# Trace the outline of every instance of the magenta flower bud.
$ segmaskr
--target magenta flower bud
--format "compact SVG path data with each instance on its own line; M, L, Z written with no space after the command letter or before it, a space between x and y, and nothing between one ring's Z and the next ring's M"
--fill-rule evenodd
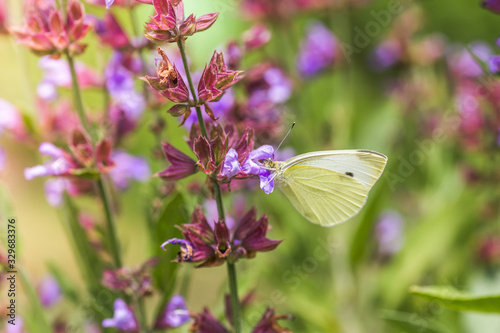
M38 294L41 304L45 307L50 307L57 303L61 299L62 295L61 290L57 281L54 277L50 276L45 276L41 282L38 289Z
M244 44L247 51L253 50L259 48L268 43L271 39L271 33L267 27L264 24L260 23L255 25L250 29L243 33L243 38Z
M113 318L104 319L102 323L102 327L114 327L121 331L128 332L139 332L139 326L134 314L131 309L122 299L116 299L114 303L114 314Z
M157 66L157 77L152 77L146 76L142 79L148 83L155 90L171 101L178 103L189 102L189 92L187 87L179 72L173 64L169 60L164 51L160 48L157 49L162 58Z
M181 326L190 320L190 315L184 299L181 295L174 295L166 306L164 310L160 313L156 321L154 328L157 329L164 329L173 328Z
M197 172L198 170L197 166L195 161L168 143L163 141L162 145L162 149L166 158L171 164L168 168L154 175L161 178L165 180L175 180L184 178Z
M215 51L209 64L205 68L200 79L198 86L198 94L200 100L207 102L216 100L221 97L225 90L236 83L242 78L240 75L244 71L234 71L228 69L224 61L223 54Z

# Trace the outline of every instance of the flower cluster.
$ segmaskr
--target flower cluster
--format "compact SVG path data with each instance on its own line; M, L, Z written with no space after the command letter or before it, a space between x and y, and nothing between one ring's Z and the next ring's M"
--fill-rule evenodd
M63 11L56 8L54 2L44 7L38 2L34 2L30 12L27 18L27 22L25 26L21 28L12 28L10 32L18 38L20 43L24 45L39 55L51 55L58 58L62 53L67 52L72 55L77 55L82 53L85 49L86 45L78 42L85 37L91 26L86 19L83 5L79 1L73 0L67 1L66 16Z
M230 228L227 225L224 221L208 221L202 212L201 205L195 209L191 219L191 223L180 226L185 239L170 239L161 245L164 250L166 245L171 244L180 245L181 249L176 260L179 262L192 262L199 263L197 267L208 267L221 265L226 261L233 262L241 258L253 258L257 252L271 251L279 245L282 241L272 240L265 237L268 230L268 218L264 215L259 219L256 218L256 210L254 207L242 217L240 221Z

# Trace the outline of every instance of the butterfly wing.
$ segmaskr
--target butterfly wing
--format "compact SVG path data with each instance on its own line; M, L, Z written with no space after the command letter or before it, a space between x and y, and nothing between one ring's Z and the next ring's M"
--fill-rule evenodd
M368 150L339 150L335 151L325 151L313 152L296 156L284 162L283 170L285 170L290 167L295 166L312 166L326 169L346 175L354 179L359 182L369 191L373 185L380 176L384 169L387 161L387 157L380 153Z
M287 168L277 179L277 184L300 213L311 222L325 226L331 226L345 221L359 212L365 202L368 191L365 186L352 177L327 169L318 167L303 165L298 165Z

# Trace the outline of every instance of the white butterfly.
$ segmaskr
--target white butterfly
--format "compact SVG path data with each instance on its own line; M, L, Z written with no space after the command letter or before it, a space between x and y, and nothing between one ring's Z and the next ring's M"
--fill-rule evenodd
M275 181L277 186L281 189L299 212L311 222L325 226L331 226L345 221L357 214L365 204L368 193L383 171L387 161L387 157L380 153L368 150L336 150L313 152L299 155L282 162L269 159L263 161L263 167L273 172L269 179Z

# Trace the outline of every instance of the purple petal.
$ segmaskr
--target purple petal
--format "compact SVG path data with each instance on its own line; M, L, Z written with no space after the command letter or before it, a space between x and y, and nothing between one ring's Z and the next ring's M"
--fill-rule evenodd
M189 321L190 317L189 312L183 297L179 295L174 295L166 307L164 313L160 315L160 317L156 323L155 328L169 328L178 327Z
M111 159L116 163L114 168L109 173L114 184L121 190L125 190L129 185L131 179L143 182L149 179L150 175L150 169L146 160L142 158L131 155L122 150L115 150L111 155Z
M113 318L104 319L102 323L102 327L115 327L120 330L127 331L136 331L138 328L137 322L133 313L122 299L116 299L114 303L114 314Z
M500 73L500 56L498 55L494 55L496 56L491 56L488 60L488 65L489 69L492 74L496 74Z
M338 42L335 36L322 24L318 22L310 23L306 38L302 43L300 52L298 56L297 63L298 68L301 73L306 76L311 76L316 74L334 62L338 47Z
M182 239L174 238L168 240L161 245L161 248L165 251L166 251L165 246L169 244L179 245L184 246L188 246L188 245L192 247L192 245L189 241Z
M59 207L62 205L64 192L68 187L68 180L61 178L53 178L55 179L50 179L45 182L44 188L46 199L49 204L54 207Z
M24 171L24 175L26 180L31 180L37 177L42 177L51 175L51 172L49 168L44 165L38 165L30 168L26 168Z
M259 175L261 168L262 170L262 165L258 160L265 160L269 159L274 160L274 148L269 145L263 145L257 149L252 151L247 158L243 164L242 169L245 173L250 174Z
M41 304L45 307L50 307L56 303L60 300L62 295L61 290L57 281L54 277L50 276L46 276L42 281L39 288L38 293Z
M267 194L269 194L273 192L274 188L274 178L275 178L274 174L271 170L261 169L261 172L259 173L260 181L260 188Z
M59 158L64 157L64 151L51 143L47 142L44 142L40 144L39 148L39 152L43 155L51 156L51 157L55 158Z
M242 170L240 165L238 161L238 155L236 151L232 148L231 148L226 155L223 166L221 174L229 179L233 177L237 174Z
M110 7L114 2L114 0L107 0L105 1L106 5L106 8L109 9Z

